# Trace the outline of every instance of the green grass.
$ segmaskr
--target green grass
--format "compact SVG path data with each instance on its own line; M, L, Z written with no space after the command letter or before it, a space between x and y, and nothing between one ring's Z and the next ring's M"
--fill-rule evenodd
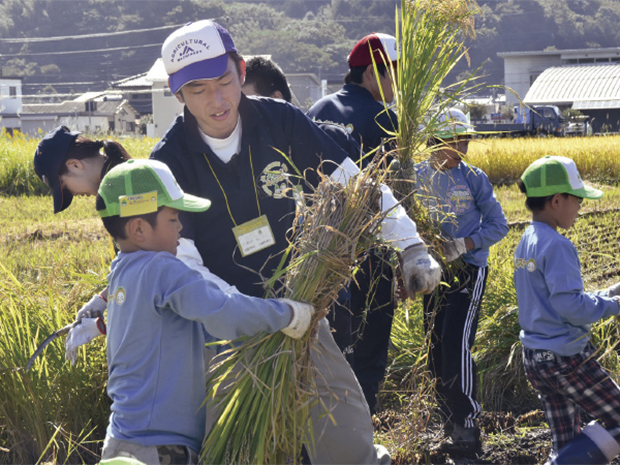
M104 437L109 405L105 390L107 376L104 339L89 345L76 366L71 368L64 358L64 338L60 338L50 344L27 374L23 369L34 350L48 335L72 321L82 304L103 287L110 259L108 240L93 208L92 199L80 198L66 212L53 216L51 197L0 197L3 214L0 219L0 361L0 446L10 452L0 452L0 463L34 463L40 460L67 463L96 463L99 442Z

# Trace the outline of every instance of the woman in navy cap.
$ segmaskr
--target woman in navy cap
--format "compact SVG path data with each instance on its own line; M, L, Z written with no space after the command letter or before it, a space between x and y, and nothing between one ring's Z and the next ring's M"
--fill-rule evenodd
M34 166L36 174L51 188L54 202L54 214L64 210L71 204L74 195L96 195L102 179L111 168L131 158L121 144L112 140L94 141L81 135L76 131L70 131L66 126L59 126L45 135L38 145L34 155ZM66 357L73 362L77 359L77 347L104 333L96 323L96 317L102 317L107 304L107 287L100 293L95 295L78 312L77 319L81 321L85 317L84 323L73 328L67 337L66 346Z
M75 131L70 131L66 126L59 126L47 134L39 143L34 156L34 167L38 176L51 188L54 200L54 212L57 213L64 210L70 205L74 195L96 195L102 179L110 169L131 158L121 144L112 140L94 141L81 135ZM97 318L102 317L107 305L108 289L107 287L100 293L94 295L77 313L76 320L81 323L72 328L68 335L65 344L67 361L76 362L78 347L89 342L94 338L103 334L96 322ZM194 257L198 254L193 244L182 238L177 251L177 257L218 284L221 289L227 292L238 292L234 288L213 274Z
M36 174L51 188L54 201L54 214L62 211L70 205L74 195L96 195L101 180L109 169L131 158L120 143L110 140L92 140L83 136L79 132L71 131L66 126L59 126L47 134L38 145L34 157L34 166Z

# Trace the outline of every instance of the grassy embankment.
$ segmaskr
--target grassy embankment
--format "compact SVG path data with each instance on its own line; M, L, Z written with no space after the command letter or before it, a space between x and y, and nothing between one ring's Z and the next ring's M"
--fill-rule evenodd
M42 460L57 463L95 463L109 414L105 386L105 342L102 338L81 351L78 363L72 368L64 359L63 340L53 341L28 374L23 369L32 352L45 337L72 320L77 310L96 291L103 287L110 258L109 243L96 215L92 198L78 198L66 212L53 215L51 198L43 196L48 190L34 175L31 160L38 140L0 136L0 284L0 463L32 463ZM594 289L617 281L620 266L616 252L620 231L617 227L620 196L616 178L620 170L620 137L604 138L485 140L471 143L470 154L472 163L483 169L497 185L497 196L511 222L522 222L528 219L521 194L511 184L529 163L544 154L566 155L575 159L584 178L604 189L606 194L602 200L584 202L584 216L568 234L580 251L587 289ZM538 405L521 373L516 302L512 282L512 254L522 230L514 226L506 239L492 249L489 280L474 353L480 369L479 383L483 408L520 411ZM408 446L414 449L416 429L423 427L432 408L432 397L422 376L425 354L418 301L399 307L393 333L392 368L381 399L408 411L411 419ZM595 327L595 340L608 350L618 338L615 323L606 322ZM146 157L155 141L147 139L127 139L122 141L132 156ZM606 354L605 364L617 372L618 362L616 351ZM391 448L398 448L395 436L383 435L378 438ZM603 210L613 210L607 213L587 214Z

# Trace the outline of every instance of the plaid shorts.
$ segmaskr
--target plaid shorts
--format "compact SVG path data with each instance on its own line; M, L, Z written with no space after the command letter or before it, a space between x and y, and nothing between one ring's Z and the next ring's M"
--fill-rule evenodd
M523 348L523 356L525 371L529 381L539 394L551 432L554 450L558 451L575 437L581 430L580 408L593 418L599 420L616 440L620 443L620 388L596 359L596 350L590 342L581 353L571 356L560 356L550 351Z

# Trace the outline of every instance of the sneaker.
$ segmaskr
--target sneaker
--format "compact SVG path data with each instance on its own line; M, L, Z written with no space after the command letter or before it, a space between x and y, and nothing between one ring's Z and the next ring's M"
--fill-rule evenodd
M480 430L475 427L464 427L457 424L452 424L452 430L449 435L449 440L441 446L444 451L453 451L474 452L480 450L481 446L480 437Z

